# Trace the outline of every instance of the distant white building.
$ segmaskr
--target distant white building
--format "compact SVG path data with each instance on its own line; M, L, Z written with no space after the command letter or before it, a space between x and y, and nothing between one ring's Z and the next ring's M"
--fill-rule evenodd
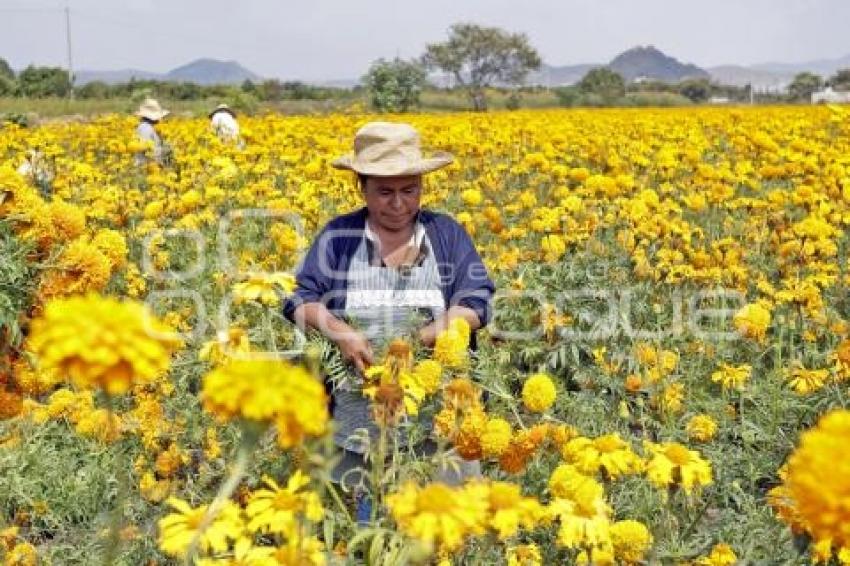
M826 87L823 91L814 92L811 96L811 100L812 104L825 103L850 103L850 91L836 91L831 87Z
M730 99L728 97L724 96L713 96L709 98L708 103L711 104L728 104L730 103Z

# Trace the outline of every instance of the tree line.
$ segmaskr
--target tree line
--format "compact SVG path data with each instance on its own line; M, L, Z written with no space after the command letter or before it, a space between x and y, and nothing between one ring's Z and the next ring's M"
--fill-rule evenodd
M350 89L316 86L296 81L285 82L273 79L256 82L246 81L240 85L200 85L189 82L132 79L119 85L96 81L74 88L68 72L62 68L30 66L16 74L6 61L0 58L0 96L18 96L34 98L67 96L73 90L75 96L85 99L132 98L144 93L175 100L193 100L216 98L236 101L238 106L249 108L256 102L295 100L324 101L357 97L366 92L373 109L384 112L402 112L419 107L423 90L434 87L429 81L429 73L436 71L451 82L450 90L462 93L473 110L480 111L488 109L487 89L510 88L508 107L519 107L526 77L542 65L540 54L530 44L527 35L469 23L462 23L451 26L446 41L428 44L420 57L412 59L379 59L372 64L362 80L362 85ZM733 102L751 100L751 88L721 85L704 78L684 80L678 83L651 81L627 83L619 74L605 67L592 69L575 85L552 88L561 106L618 106L640 104L642 100L649 104L704 103L716 96ZM850 69L845 69L826 80L812 73L797 74L785 95L759 94L760 101L774 102L809 101L812 93L826 86L841 90L850 89Z

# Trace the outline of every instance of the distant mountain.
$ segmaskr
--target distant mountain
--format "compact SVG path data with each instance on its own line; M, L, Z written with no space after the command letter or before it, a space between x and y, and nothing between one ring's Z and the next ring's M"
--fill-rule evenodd
M240 84L246 80L256 81L262 78L258 75L247 69L235 61L220 61L212 59L199 59L170 71L165 76L165 80L174 81L191 82L202 85L223 84Z
M560 66L543 65L539 71L530 74L526 83L550 86L572 85L578 83L592 68L605 67L610 68L622 76L628 83L637 79L646 79L670 82L678 82L687 78L709 78L709 73L696 65L681 63L676 59L665 54L653 46L642 47L638 46L622 52L608 63L594 63Z
M722 66L711 67L706 69L710 74L712 81L725 85L743 87L750 84L757 89L783 89L787 87L793 79L794 73L771 72L754 68L735 65L724 65Z
M821 75L823 78L827 78L841 69L850 68L850 54L841 57L833 59L821 59L798 63L792 63L770 62L753 65L749 68L777 74L792 75L802 72L810 72Z
M703 69L692 64L683 64L676 59L666 55L653 46L642 47L638 46L617 55L607 66L622 76L628 82L638 79L647 79L671 82L677 82L687 78L708 78L709 74Z
M100 81L110 84L128 82L131 78L183 82L191 82L202 85L223 84L241 84L244 80L259 81L263 78L234 61L222 61L211 59L199 59L165 73L159 73L134 69L110 71L80 70L75 73L75 84L82 85L95 81Z
M535 84L549 86L565 86L572 85L580 81L588 71L594 68L604 66L600 64L582 64L562 66L551 66L543 63L540 70L530 73L526 81L527 84Z

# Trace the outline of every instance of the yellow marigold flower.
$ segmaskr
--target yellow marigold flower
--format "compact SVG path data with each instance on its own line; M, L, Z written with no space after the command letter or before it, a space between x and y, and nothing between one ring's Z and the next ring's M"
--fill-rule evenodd
M566 243L563 237L557 234L548 234L541 239L541 248L544 253L544 260L550 263L554 263L560 260L566 253Z
M583 474L573 466L568 464L562 464L557 467L551 475L548 484L549 490L555 498L570 499L577 499L576 494L581 493L584 500L602 498L604 494L604 489L602 485L594 479Z
M442 367L439 362L432 360L423 360L416 364L413 370L413 376L428 396L438 391L442 381Z
M823 369L808 369L801 367L794 367L786 371L786 378L791 386L797 394L807 394L821 389L829 376L829 370Z
M506 559L509 566L542 566L542 555L538 546L533 543L516 546L507 548Z
M113 269L121 269L126 265L128 251L126 241L123 235L119 231L108 229L102 229L96 233L91 242L93 246L104 254L109 260Z
M850 436L850 410L834 410L820 419L816 426L802 434L799 445L789 458L786 485L800 517L806 523L813 539L832 539L837 546L850 548L850 445L847 441Z
M462 409L472 406L477 406L480 401L480 394L478 389L472 381L466 378L456 378L449 382L446 386L443 394L445 403L448 407Z
M228 549L231 541L236 541L243 537L245 531L239 508L231 502L226 502L202 532L201 529L208 507L204 505L194 509L185 501L175 498L168 498L167 503L178 512L167 515L159 520L159 547L165 554L177 558L183 558L196 536L200 533L199 546L200 550L210 550L214 552L222 552Z
M279 562L275 558L275 549L270 547L258 546L254 546L249 538L240 538L234 545L232 557L226 559L214 558L201 558L197 560L197 566L278 566Z
M599 549L610 546L610 509L602 497L593 490L580 489L573 493L571 499L556 498L548 505L547 514L552 519L557 519L560 523L558 534L557 543L566 548L590 548Z
M210 427L206 429L205 440L205 444L204 453L207 460L215 460L221 456L221 448L217 437L217 433L215 427Z
M682 487L688 495L695 489L712 483L711 464L702 458L699 453L675 442L667 442L656 444L645 440L644 446L650 454L650 458L646 468L647 477L651 483L660 488L665 488L677 485Z
M491 457L497 457L504 453L510 444L513 434L512 428L509 422L501 418L493 418L488 420L485 430L481 437L481 445L483 450L484 456Z
M58 243L68 242L77 238L85 232L86 219L84 210L73 204L58 200L54 201L44 206L40 213L33 218L34 222L30 232L37 240L40 248L44 250Z
M76 432L81 435L95 438L104 443L111 443L117 441L120 437L122 433L121 422L118 416L105 409L97 409L92 411L83 413L79 416L75 426Z
M550 377L544 373L538 373L527 379L523 386L522 393L523 401L526 408L531 412L540 413L544 412L552 406L556 398L557 393L555 385Z
M494 531L500 540L505 540L516 535L520 528L531 529L535 527L539 520L543 517L544 509L536 499L522 496L520 486L509 482L489 481L474 481L465 486L473 495L488 501L489 507L486 517L486 526Z
M170 330L154 318L143 304L134 302L121 302L111 298L90 295L56 300L48 303L41 317L33 321L28 347L39 357L39 365L45 371L55 371L58 375L70 377L78 388L101 388L111 395L125 393L134 382L149 383L166 372L170 363L170 355L179 343Z
M58 297L102 291L106 286L111 275L111 266L109 258L83 238L71 242L58 258L55 268L47 272L40 284L38 293L41 300L46 301Z
M455 550L461 547L467 536L483 534L489 501L479 497L467 488L451 488L441 483L434 483L421 487L411 483L406 483L395 493L388 496L387 503L393 518L402 532L419 540L431 548L447 551Z
M731 366L726 364L721 364L720 369L711 374L711 381L718 383L726 390L741 390L749 379L751 375L752 369L750 365Z
M20 414L23 408L23 399L20 393L16 391L8 391L0 383L0 420L10 419Z
M617 433L612 433L592 440L584 437L579 437L571 440L561 447L561 454L565 461L574 465L579 472L588 475L592 475L602 469L609 478L615 479L623 475L642 471L643 461Z
M230 329L218 331L215 339L203 343L198 353L198 359L208 361L215 365L219 364L227 360L229 357L250 352L251 346L247 333L242 328L230 328Z
M603 543L598 546L592 548L588 550L583 550L576 556L576 564L579 566L614 566L616 564L612 546L607 543Z
M477 460L483 457L482 437L486 430L487 422L487 417L485 412L479 407L475 407L464 413L463 418L460 424L457 434L453 440L455 448L460 456L467 460Z
M735 327L742 336L761 342L764 341L767 329L771 322L771 312L762 303L751 303L743 307L734 315L733 322Z
M205 409L222 419L244 418L251 421L267 423L274 422L278 429L278 441L285 449L298 444L306 436L317 436L324 433L329 419L325 388L305 368L276 360L245 360L230 362L213 370L204 377L201 396Z
M679 357L676 352L668 350L662 350L659 357L659 368L662 374L666 375L672 372L677 366Z
M181 466L185 465L188 461L188 456L178 447L176 443L171 442L168 448L157 455L154 465L156 470L160 477L167 478L171 477L178 471Z
M288 535L285 545L276 548L273 555L275 562L275 566L325 566L326 562L324 544L315 537L306 537L295 532Z
M262 479L270 489L261 489L252 494L245 511L249 519L248 528L251 532L262 533L273 533L286 534L297 528L303 518L315 523L322 519L324 512L319 496L315 492L305 489L309 486L310 478L297 469L294 474L290 477L285 488L281 488L274 480L268 477Z
M640 375L634 374L630 374L626 377L624 386L626 391L633 393L639 392L643 385L642 379Z
M46 393L58 384L62 380L53 372L34 369L22 358L15 362L12 369L15 381L18 386L23 393L32 397L36 397Z
M285 273L253 273L248 276L247 280L234 285L233 290L236 304L247 301L254 300L268 306L277 306L280 301L280 295L278 289L282 289L284 295L288 295L294 290L296 285L294 275Z
M700 442L707 442L714 438L717 431L717 423L711 416L702 414L692 416L685 427L690 439Z
M461 369L465 368L468 362L468 352L470 333L470 328L467 322L461 318L456 318L451 321L448 328L438 334L434 348L434 359L449 369Z
M683 405L685 393L683 384L679 382L672 383L665 387L660 398L660 404L661 408L665 413L674 414L680 413L683 409Z
M696 562L696 566L735 566L738 560L736 555L731 547L727 544L723 543L719 543L714 546L707 557L700 558Z
M556 446L561 446L572 439L578 436L579 433L575 427L568 425L563 424L552 426L549 431L550 441Z
M470 189L464 190L461 194L461 198L466 206L477 206L482 202L483 198L480 191L471 187Z
M36 549L32 544L26 542L22 542L16 544L9 550L4 559L5 560L4 564L7 566L37 566L38 562L38 557Z
M653 539L648 529L643 523L632 520L616 521L611 527L610 531L614 554L617 559L628 564L636 564L642 562L647 552L652 545Z
M657 350L653 345L643 342L636 344L634 349L635 357L640 364L646 366L653 366L656 364L658 356Z

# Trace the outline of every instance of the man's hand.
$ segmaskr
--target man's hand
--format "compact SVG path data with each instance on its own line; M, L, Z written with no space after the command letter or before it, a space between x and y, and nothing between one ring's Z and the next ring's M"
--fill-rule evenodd
M373 362L373 353L370 345L363 334L350 326L344 321L336 317L321 303L307 303L298 306L293 314L297 324L302 327L308 326L316 329L337 345L343 358L354 365L362 375Z
M373 353L370 345L362 333L351 329L347 332L342 332L340 336L336 336L334 340L340 351L343 359L353 364L361 375L365 373L365 370L373 364Z
M433 322L420 329L418 335L419 339L423 346L429 348L433 348L436 342L436 336L447 328L450 321L455 318L464 318L469 323L471 331L477 330L481 325L480 319L475 311L469 308L455 305L450 308Z

